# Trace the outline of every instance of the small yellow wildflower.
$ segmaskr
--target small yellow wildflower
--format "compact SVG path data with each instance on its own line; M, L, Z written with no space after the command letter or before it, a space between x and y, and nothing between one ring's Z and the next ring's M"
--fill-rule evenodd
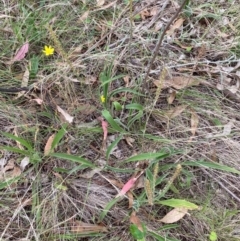
M101 102L104 103L105 103L105 98L102 94L101 96Z
M54 51L54 48L51 46L46 46L45 44L43 52L46 56L53 55Z

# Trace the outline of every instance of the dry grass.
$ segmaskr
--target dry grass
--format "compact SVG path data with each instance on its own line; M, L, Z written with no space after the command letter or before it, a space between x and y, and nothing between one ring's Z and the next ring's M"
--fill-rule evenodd
M215 230L219 241L236 241L240 239L239 204L240 199L239 174L198 166L183 165L185 161L197 161L204 160L210 163L225 165L239 170L240 131L239 56L239 42L240 22L238 18L239 7L236 1L202 1L192 2L188 11L181 15L185 20L182 26L170 36L165 36L161 48L148 77L148 94L144 98L133 93L121 92L111 97L104 106L99 99L103 92L99 75L104 71L109 71L111 78L123 74L128 78L121 77L110 83L108 93L123 87L141 93L143 80L160 34L161 26L165 26L179 7L178 1L116 1L116 5L108 1L101 7L97 7L95 1L21 1L3 1L0 5L0 47L1 51L0 64L1 88L19 87L26 68L31 69L34 56L39 58L38 70L35 77L29 79L28 85L32 89L19 98L15 94L1 93L0 119L1 131L10 133L26 140L33 146L33 151L17 153L5 146L26 150L22 145L2 134L0 135L1 157L1 172L12 159L17 165L8 170L11 177L24 157L29 156L30 162L21 173L18 180L5 186L5 179L0 179L0 240L112 240L134 240L129 230L130 223L129 218L132 211L136 210L139 218L146 226L148 230L146 240L208 241L210 232ZM158 176L163 179L154 189L157 193L165 187L177 164L182 164L183 169L163 199L175 198L188 200L202 207L202 210L192 211L174 225L162 224L159 220L171 209L161 205L155 196L152 207L147 204L146 192L143 187L133 191L135 201L132 208L128 209L128 202L126 198L116 203L101 221L101 216L107 204L113 200L119 191L118 183L126 183L134 172L142 168L131 162L123 164L124 160L134 155L149 152L157 152L161 150L169 151L169 156L159 162ZM130 116L139 113L126 109L118 111L112 107L112 101L117 101L123 106L136 102L143 107L143 113L125 133L107 160L106 153L102 147L102 130L97 118L101 116L105 107L127 127ZM49 137L60 130L65 121L56 110L57 104L74 118L74 122L66 127L67 131L55 149L56 152L80 156L94 163L101 170L90 178L82 178L92 168L84 168L78 163L71 161L44 155L44 148ZM177 89L172 86L157 88L155 84L164 69L168 70L166 79L178 76L193 78L197 77L202 81L198 85ZM98 224L107 228L109 232L73 232L73 227L76 221L92 224ZM30 44L30 49L25 59L10 65L5 63L14 56L16 50L27 40ZM41 52L44 45L53 45L56 53L48 58L43 56ZM109 127L107 147L120 135L117 130ZM193 112L200 120L194 137L191 132L191 118ZM169 111L180 106L185 106L182 112L173 117ZM167 100L171 91L177 91L173 103L169 104ZM34 100L38 97L45 103L39 106ZM144 159L144 164L152 171L150 161ZM163 239L155 237L150 232L169 238ZM134 139L131 145L126 141L126 137ZM178 154L174 155L172 150L178 150ZM227 130L226 125L231 125L231 130Z

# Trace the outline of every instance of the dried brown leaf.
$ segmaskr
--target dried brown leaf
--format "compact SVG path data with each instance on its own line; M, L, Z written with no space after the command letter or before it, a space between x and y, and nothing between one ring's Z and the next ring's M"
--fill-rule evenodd
M175 99L176 95L176 91L172 91L172 94L171 92L167 99L168 104L172 104Z
M43 101L42 99L38 98L34 99L32 99L32 101L36 101L38 103L36 104L42 105Z
M174 223L180 220L181 219L187 214L188 210L187 208L181 207L177 207L179 208L175 208L165 215L160 221L160 222L167 223Z
M170 29L166 31L166 34L169 36L173 34L175 30L180 28L182 25L184 21L184 19L183 18L179 18L170 28Z
M183 76L176 76L169 79L166 79L163 84L163 85L162 89L172 87L179 90L190 86L195 86L199 85L201 81L197 78L192 76L187 77ZM159 80L154 81L154 83L157 87L160 83L161 84Z
M27 87L28 85L29 78L30 74L28 69L27 67L23 75L22 80L21 87ZM19 92L16 98L16 99L19 98L25 94L25 91L20 91L22 92Z
M124 76L123 79L127 88L129 85L129 76L127 75L128 76Z
M125 139L128 145L132 147L134 146L131 144L135 142L135 139L129 136L128 136L126 137L125 138Z
M128 207L129 209L133 207L133 202L134 200L132 192L127 192L128 199L129 205Z
M150 15L149 11L146 9L145 9L141 11L140 14L142 20L145 20L147 16L148 18Z
M8 164L0 171L0 181L7 180L17 177L21 175L22 171L20 168L21 167L16 166L14 160L10 159L12 160L9 160Z
M71 232L81 234L79 233L84 233L101 232L108 232L107 228L103 226L92 224L86 223L79 221L75 221L74 220L73 225L71 228Z
M45 156L49 155L52 150L52 143L55 137L55 134L54 134L50 136L47 141L44 149L44 154Z
M164 116L168 118L168 119L172 119L178 116L186 109L187 105L182 105L175 107L169 110L165 113L164 112Z
M136 216L136 212L134 211L133 211L130 217L130 222L134 224L138 227L139 230L143 232L143 227L140 219Z
M97 81L97 77L95 76L88 76L85 80L85 82L84 83L88 85L89 84L90 85L96 82Z

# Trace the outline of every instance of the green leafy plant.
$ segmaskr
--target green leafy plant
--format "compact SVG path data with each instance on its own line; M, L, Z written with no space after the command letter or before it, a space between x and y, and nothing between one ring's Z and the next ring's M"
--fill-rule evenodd
M217 241L218 237L217 238L217 233L213 231L211 231L211 233L209 235L209 240L212 241Z

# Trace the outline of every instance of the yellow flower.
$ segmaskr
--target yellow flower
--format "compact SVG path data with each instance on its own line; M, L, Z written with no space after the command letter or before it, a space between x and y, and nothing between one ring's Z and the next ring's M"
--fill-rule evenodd
M105 103L105 98L102 94L101 96L101 102L104 103Z
M45 44L43 52L46 56L53 55L54 51L54 48L51 46L46 46Z

